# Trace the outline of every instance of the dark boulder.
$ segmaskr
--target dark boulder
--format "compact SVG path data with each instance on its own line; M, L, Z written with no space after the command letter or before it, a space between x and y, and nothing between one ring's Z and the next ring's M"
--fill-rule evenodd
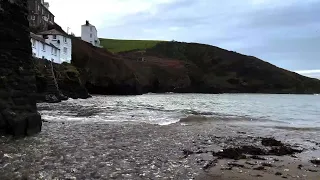
M313 159L315 160L310 160L310 162L316 165L320 165L320 159Z
M302 151L303 150L294 149L289 146L280 146L278 147L272 147L271 150L269 150L268 154L271 155L283 156L284 155L291 155L297 153L301 153Z
M224 150L216 153L213 153L214 156L218 156L220 158L226 158L238 160L241 159L245 159L247 158L245 154L256 155L266 155L266 154L265 150L261 149L257 147L251 146L243 146L235 148L230 148L222 149Z
M261 145L268 146L283 146L284 144L280 141L278 141L273 138L263 138L261 142L263 144Z

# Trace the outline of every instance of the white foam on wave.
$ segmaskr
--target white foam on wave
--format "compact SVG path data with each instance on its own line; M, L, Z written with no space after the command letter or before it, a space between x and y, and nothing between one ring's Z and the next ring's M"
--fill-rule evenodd
M178 121L177 119L177 121L173 121L159 122L157 123L158 125L163 126L174 124L180 121Z
M46 115L41 115L41 117L43 120L50 121L62 121L63 119L63 117L62 116L58 117L60 116L56 117L58 116Z
M188 117L181 118L179 122L185 123L190 122L201 122L211 120L213 119L206 116L200 115L189 115L191 116L186 116Z

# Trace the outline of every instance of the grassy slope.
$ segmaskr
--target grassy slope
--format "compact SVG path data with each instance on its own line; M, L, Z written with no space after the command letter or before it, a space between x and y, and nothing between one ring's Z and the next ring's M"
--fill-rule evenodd
M152 40L126 40L110 39L106 39L100 38L101 44L103 47L110 51L115 53L120 52L135 50L144 50L148 48L151 48L157 45L157 44L162 41Z

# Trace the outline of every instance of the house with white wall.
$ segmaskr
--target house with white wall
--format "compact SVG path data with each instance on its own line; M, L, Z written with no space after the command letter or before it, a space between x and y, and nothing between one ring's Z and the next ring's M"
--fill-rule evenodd
M66 34L58 31L58 30L53 29L51 30L50 30L38 33L38 35L40 35L44 38L46 42L52 44L56 47L60 49L60 59L61 63L64 62L66 62L71 63L72 53L72 41L70 37Z
M85 24L81 26L81 38L82 40L92 44L92 45L97 47L101 47L100 44L100 39L99 41L97 30L95 26L89 23L89 21L85 21L87 22Z
M55 46L52 44L45 41L41 36L31 33L30 34L30 38L32 46L32 54L34 57L42 59L46 59L55 63L61 63L60 58L60 49Z

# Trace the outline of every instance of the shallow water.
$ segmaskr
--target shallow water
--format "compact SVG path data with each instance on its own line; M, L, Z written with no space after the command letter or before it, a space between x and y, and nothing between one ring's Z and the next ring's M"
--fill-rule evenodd
M147 123L165 125L181 121L199 121L203 120L210 121L220 121L233 120L239 123L247 123L265 126L272 126L280 128L298 128L316 130L320 129L320 96L312 95L280 95L258 94L183 94L146 94L135 96L95 96L92 98L84 100L70 100L55 104L49 104L43 103L38 105L40 113L45 120L61 121L62 120L89 122L106 122L114 121L118 122L125 121L143 122Z

